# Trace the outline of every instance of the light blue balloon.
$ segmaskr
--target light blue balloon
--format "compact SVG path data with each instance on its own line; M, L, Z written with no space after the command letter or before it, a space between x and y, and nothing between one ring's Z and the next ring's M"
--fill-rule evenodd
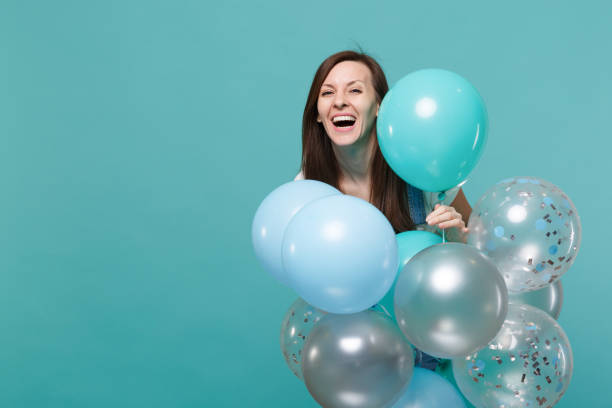
M415 367L412 378L407 388L400 398L391 408L466 408L461 396L454 386L441 376L429 370L417 367Z
M252 226L252 241L255 253L264 268L283 284L288 285L288 279L282 266L281 252L283 235L289 222L298 211L307 204L322 197L342 194L338 190L327 184L312 180L300 180L284 184L272 191L262 202L256 212Z
M431 246L442 243L442 239L439 235L426 231L407 231L396 235L398 247L399 263L398 274L413 256L419 252ZM395 319L393 297L395 289L395 280L391 288L379 303L384 309L386 311Z
M287 227L282 248L283 264L290 280L290 284L302 298L312 305L328 312L345 314L360 312L379 302L392 285L398 270L397 244L394 231L390 223L378 209L364 200L348 195L335 195L320 199L309 204L296 214Z
M377 120L377 134L382 153L390 166L403 180L425 191L435 192L448 190L465 180L478 161L483 151L487 136L487 113L483 100L475 88L466 80L453 72L437 69L426 69L411 73L400 80L386 95L381 104Z

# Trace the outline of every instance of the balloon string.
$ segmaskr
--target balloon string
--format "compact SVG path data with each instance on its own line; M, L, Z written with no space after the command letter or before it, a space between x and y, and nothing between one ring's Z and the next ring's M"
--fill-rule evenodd
M438 195L438 204L442 205L443 200L447 197L446 196L445 192L440 192ZM442 243L444 244L446 243L445 230L446 229L441 229L442 235Z

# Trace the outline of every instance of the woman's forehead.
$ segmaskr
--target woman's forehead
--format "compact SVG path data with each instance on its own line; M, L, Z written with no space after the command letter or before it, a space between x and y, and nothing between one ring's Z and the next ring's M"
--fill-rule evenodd
M330 86L347 85L356 82L362 82L364 85L371 84L371 73L368 67L363 63L356 61L343 61L334 66L325 79L323 85L332 85Z

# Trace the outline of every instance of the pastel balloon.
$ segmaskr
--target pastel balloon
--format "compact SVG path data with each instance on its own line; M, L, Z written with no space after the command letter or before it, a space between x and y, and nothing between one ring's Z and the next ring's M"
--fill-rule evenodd
M570 383L573 367L573 357L568 338L557 322L546 313L530 305L510 304L507 318L500 331L487 347L465 357L452 360L453 372L458 386L465 397L478 408L503 406L507 408L544 407L554 406L560 399Z
M488 190L475 205L468 223L468 243L482 251L496 263L505 280L510 292L521 292L541 289L555 281L570 268L578 253L581 239L581 223L576 209L568 196L556 186L546 181L532 177L520 177L503 180Z
M442 360L441 363L436 366L435 372L446 380L453 385L453 386L457 391L461 398L466 408L475 408L465 397L459 390L456 383L453 373L452 364L452 360Z
M252 241L255 254L264 268L283 284L288 285L288 279L283 269L281 255L282 241L286 227L293 216L306 204L323 197L342 194L338 190L327 184L312 180L300 180L284 184L272 191L262 202L258 208L254 217L252 227Z
M535 291L516 293L509 293L509 303L527 304L536 307L545 312L555 319L559 317L563 303L563 289L561 279L560 279L543 288Z
M391 320L372 310L367 310L356 314L342 315L329 314L323 317L311 331L303 350L303 377L308 390L315 400L323 407L346 408L384 407L393 404L410 380L413 372L413 351L397 327Z
M486 345L496 334L503 323L507 313L508 297L506 286L496 266L485 256L474 248L460 243L446 243L430 247L416 254L406 265L398 277L394 294L396 319L400 328L408 340L417 348L433 356L443 358L453 358L467 355Z
M451 383L439 375L430 370L422 368L415 367L412 378L407 388L399 399L391 408L465 408L465 405L460 394Z
M397 239L399 261L398 274L413 256L424 249L437 244L442 243L442 239L439 235L426 231L406 231L396 235L396 241ZM395 319L393 297L395 289L395 282L379 304Z
M291 306L285 315L281 326L280 339L281 351L286 362L290 369L298 378L302 379L302 353L303 347L313 326L327 313L310 305L299 297Z
M283 264L295 291L310 304L331 313L357 313L378 303L391 286L396 276L398 263L397 245L393 228L385 217L376 207L365 201L349 195L333 195L315 201L306 206L293 217L286 230L282 247Z
M380 148L388 164L400 177L410 184L423 190L432 192L445 191L464 181L477 163L483 151L487 138L488 122L485 104L477 91L467 80L452 72L439 69L424 69L409 74L396 83L386 95L381 104L377 120L377 132Z

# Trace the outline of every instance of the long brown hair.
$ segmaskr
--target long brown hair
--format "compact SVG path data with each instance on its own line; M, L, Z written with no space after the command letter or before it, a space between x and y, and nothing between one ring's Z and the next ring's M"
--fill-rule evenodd
M325 79L334 66L343 61L354 61L363 63L368 67L372 75L372 80L378 104L382 101L389 88L384 72L378 63L371 57L364 53L352 51L343 51L332 55L323 61L316 72L308 96L303 116L302 129L302 167L304 178L321 181L339 188L339 181L340 171L338 162L332 148L331 140L327 135L322 124L316 121L318 115L317 104L319 92ZM370 202L378 208L387 218L397 232L414 229L414 225L409 212L405 182L394 173L384 159L379 146L376 141L370 165L371 181Z

